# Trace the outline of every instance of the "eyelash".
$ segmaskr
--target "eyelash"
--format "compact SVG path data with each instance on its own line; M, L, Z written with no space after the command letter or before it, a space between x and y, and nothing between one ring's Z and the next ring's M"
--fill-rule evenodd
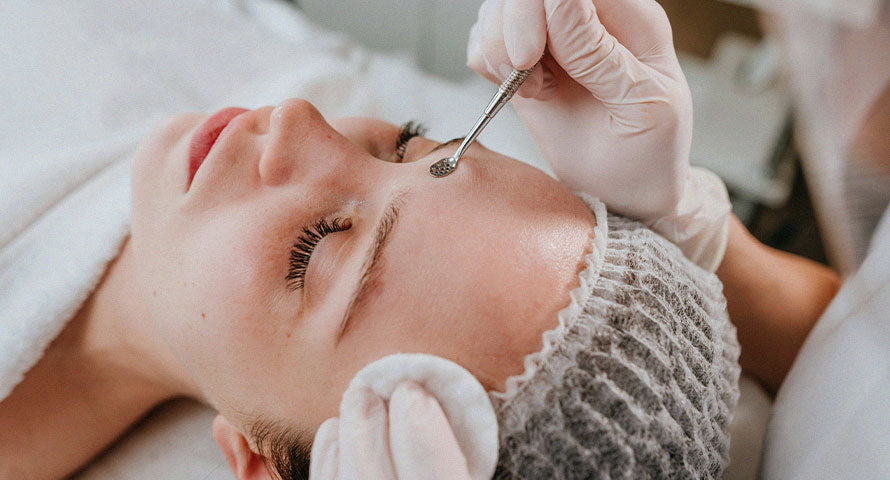
M293 290L299 290L303 288L305 283L305 276L312 253L320 240L329 234L347 230L352 227L350 219L336 218L330 220L323 218L312 225L304 228L300 236L294 244L290 253L288 274L286 278L288 286ZM414 137L424 135L428 130L426 126L419 122L413 121L408 121L401 126L396 140L395 151L399 161L404 160L404 155L408 142Z
M419 122L413 121L408 121L400 127L399 133L396 142L395 152L399 161L403 161L406 148L409 141L414 137L424 135L428 130L426 126Z
M294 244L290 253L288 274L286 278L288 286L293 290L298 290L304 287L306 271L312 254L319 241L329 234L344 231L351 228L352 224L351 219L337 218L330 220L322 218L310 226L304 227L300 236Z

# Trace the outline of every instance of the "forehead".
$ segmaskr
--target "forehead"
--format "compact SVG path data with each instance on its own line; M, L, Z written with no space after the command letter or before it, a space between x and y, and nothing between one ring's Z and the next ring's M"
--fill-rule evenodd
M385 255L381 286L361 316L374 324L371 334L390 344L397 338L400 351L421 351L446 357L461 363L480 378L488 378L494 385L521 369L521 358L539 348L541 332L556 326L556 312L568 304L568 292L577 279L577 268L590 237L592 216L580 200L544 174L536 171L498 172L499 168L511 168L507 162L474 159L462 160L458 171L425 189L415 189L407 196ZM493 182L494 175L504 176Z
M538 170L516 161L493 155L485 158L472 157L461 161L457 171L448 177L435 180L429 188L415 190L403 209L399 234L393 236L393 251L412 252L409 262L428 273L435 271L439 277L453 281L455 289L468 282L490 280L488 273L497 274L502 281L508 273L519 275L532 271L542 274L575 262L574 253L567 251L572 243L570 237L586 237L593 216L583 203L563 186Z

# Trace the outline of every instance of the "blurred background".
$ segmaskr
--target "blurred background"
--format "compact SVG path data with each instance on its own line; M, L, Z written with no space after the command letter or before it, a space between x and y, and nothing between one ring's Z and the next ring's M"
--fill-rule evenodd
M867 248L870 235L890 199L890 73L890 43L886 3L881 0L733 0L660 0L672 23L675 43L692 91L695 111L692 163L704 166L719 174L729 186L736 214L763 243L826 263L847 275L857 267ZM425 70L456 82L480 81L465 66L466 38L482 0L340 0L336 9L326 0L293 0L296 5L314 22L347 34L371 48L408 55Z

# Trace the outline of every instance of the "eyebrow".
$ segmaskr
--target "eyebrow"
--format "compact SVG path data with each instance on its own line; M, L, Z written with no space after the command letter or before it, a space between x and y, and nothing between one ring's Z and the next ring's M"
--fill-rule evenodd
M381 260L391 232L398 219L400 210L408 191L402 190L395 193L385 208L375 229L374 240L365 253L365 258L362 264L360 279L357 286L352 295L339 326L336 340L337 344L345 334L355 313L376 279L378 278L382 268Z
M458 144L464 140L466 136L454 138L445 142L441 143L428 152L425 156L429 155L436 151L440 149L454 144Z

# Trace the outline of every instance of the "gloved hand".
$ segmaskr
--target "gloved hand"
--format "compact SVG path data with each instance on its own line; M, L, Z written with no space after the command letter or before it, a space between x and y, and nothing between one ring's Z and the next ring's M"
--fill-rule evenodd
M512 102L556 175L568 187L601 198L614 212L639 219L678 245L691 260L713 271L720 263L727 238L729 206L725 187L715 175L689 167L692 126L691 96L674 50L670 25L661 7L653 0L486 0L469 35L467 66L493 82L500 83L513 68L530 68L540 57L543 65L531 74Z
M388 405L368 388L350 388L344 394L340 406L340 418L327 419L317 431L311 453L310 480L352 479L374 480L417 479L470 480L466 462L441 406L433 396L416 383L403 381L395 388Z

